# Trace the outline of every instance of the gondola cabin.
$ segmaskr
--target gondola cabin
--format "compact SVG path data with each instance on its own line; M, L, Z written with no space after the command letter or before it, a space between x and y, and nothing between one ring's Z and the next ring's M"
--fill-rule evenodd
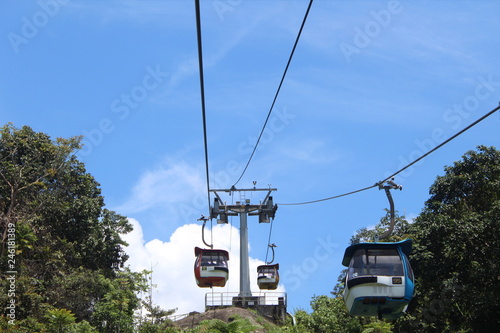
M278 288L277 287L279 282L279 263L274 265L262 265L257 267L257 282L260 289L274 290Z
M195 262L194 271L197 285L202 288L215 287L224 287L228 279L228 264L229 256L228 251L216 249L202 249L195 246L195 254L196 258Z
M345 251L342 264L348 268L344 293L344 300L351 315L356 316L376 316L380 318L397 319L405 312L413 296L414 288L414 279L412 270L407 257L411 251L412 241L409 239L394 243L360 243L349 246Z

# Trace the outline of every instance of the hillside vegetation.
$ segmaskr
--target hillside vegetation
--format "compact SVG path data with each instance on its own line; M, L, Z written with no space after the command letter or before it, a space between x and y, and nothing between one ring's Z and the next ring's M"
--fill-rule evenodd
M341 298L345 273L341 272L331 294L311 297L312 313L298 309L287 323L277 326L247 310L236 309L189 316L178 323L167 319L175 310L165 310L138 296L150 292L149 272L131 272L126 265L125 243L120 237L133 229L126 218L106 208L99 184L76 156L82 138L53 139L26 126L19 129L9 124L0 129L0 234L2 238L0 253L0 308L0 332L283 332L494 332L500 325L500 229L500 152L493 147L481 147L465 153L462 159L445 168L445 173L430 184L430 195L420 215L413 221L407 221L404 216L397 216L397 223L390 242L412 237L414 246L410 259L416 278L416 293L406 315L394 322L380 321L374 318L357 318L349 316ZM371 239L375 231L362 229L351 239L351 244ZM389 222L385 215L375 229L385 229Z

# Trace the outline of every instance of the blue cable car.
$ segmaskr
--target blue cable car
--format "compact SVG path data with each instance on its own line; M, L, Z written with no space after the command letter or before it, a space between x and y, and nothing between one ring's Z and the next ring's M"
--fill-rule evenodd
M410 238L403 241L392 243L388 242L360 243L349 246L345 251L342 264L348 268L344 293L344 300L351 316L378 316L379 318L396 319L404 314L413 296L414 290L414 276L408 258L412 248L412 242Z

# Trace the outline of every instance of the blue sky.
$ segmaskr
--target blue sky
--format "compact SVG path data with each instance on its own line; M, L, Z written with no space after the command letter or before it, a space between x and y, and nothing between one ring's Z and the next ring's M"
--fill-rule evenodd
M295 206L279 205L321 199L375 184L497 106L500 100L500 42L499 1L337 1L315 0L262 142L238 188L275 186L274 200L279 206L273 226L271 242L276 244L276 261L280 263L282 283L279 290L288 292L289 311L308 308L312 295L330 294L340 272L343 252L355 230L377 224L388 205L384 192L375 188L354 195L314 204ZM156 301L166 308L179 307L178 314L202 309L205 290L197 289L192 272L195 246L202 246L198 217L208 214L197 52L194 1L98 1L66 0L16 1L0 0L0 124L11 122L18 127L28 125L55 138L85 135L85 147L78 155L101 185L108 207L130 218L137 229L128 237L132 269L155 267ZM238 179L265 120L306 9L307 0L201 0L201 7L211 188L228 188ZM495 114L395 178L404 190L393 193L397 211L411 218L419 215L435 177L476 145L499 146L499 114ZM214 243L231 251L231 285L218 291L237 291L238 220L232 220L232 226L214 226ZM250 218L250 253L252 268L264 260L270 227ZM246 194L256 204L263 198L263 193Z

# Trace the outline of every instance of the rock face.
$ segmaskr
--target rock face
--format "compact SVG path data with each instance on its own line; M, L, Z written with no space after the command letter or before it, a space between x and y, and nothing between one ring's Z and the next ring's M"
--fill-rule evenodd
M190 329L198 326L201 321L205 320L218 319L228 323L232 321L239 316L240 317L248 319L252 325L263 328L256 329L254 332L264 332L268 331L263 327L277 327L272 322L259 315L253 311L246 309L235 307L229 307L227 308L221 308L212 310L202 313L195 312L191 313L186 317L174 322L175 325L184 329Z

